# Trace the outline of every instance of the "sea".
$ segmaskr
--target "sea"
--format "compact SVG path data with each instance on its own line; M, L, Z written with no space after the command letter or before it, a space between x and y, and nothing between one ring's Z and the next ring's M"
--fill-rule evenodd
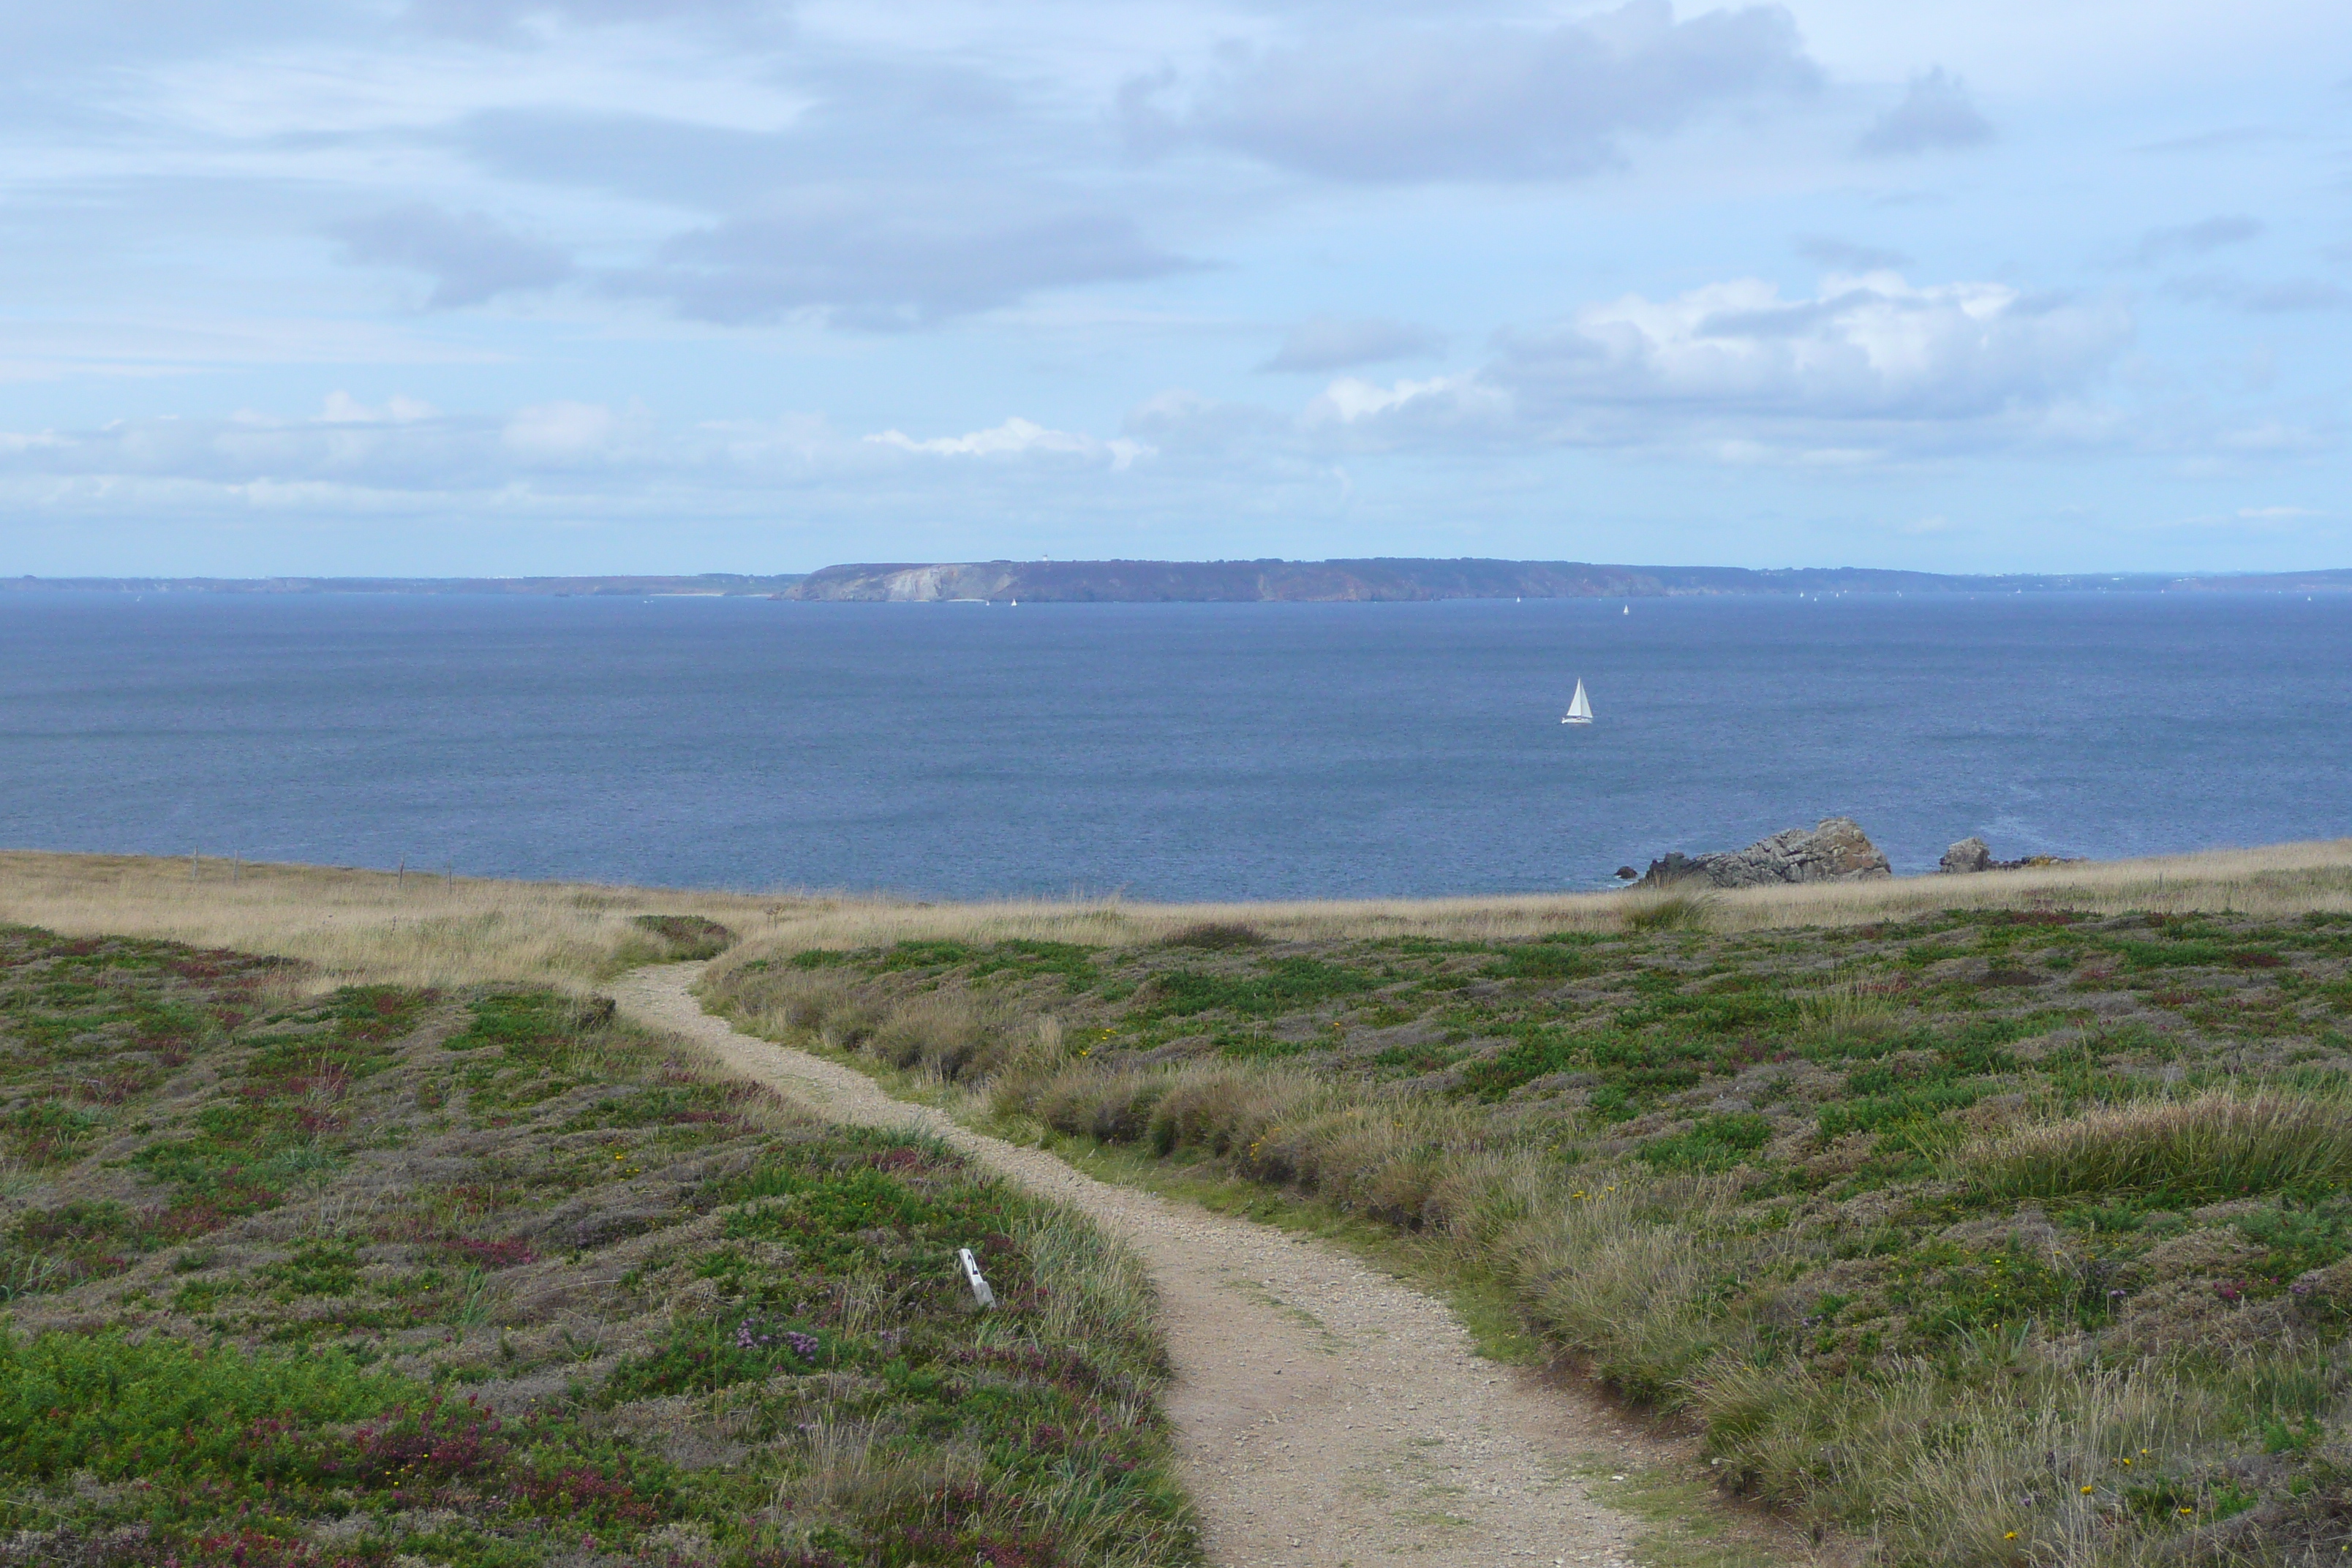
M1728 848L1835 814L1854 817L1904 873L1931 869L1949 842L1977 834L1999 855L2117 857L2352 835L2352 597L2200 592L1284 605L808 604L730 596L659 598L18 592L0 598L0 847L217 857L747 890L853 889L951 899L1076 895L1189 900L1444 895L1594 889L1665 852ZM1559 722L1580 678L1598 716L1589 727Z

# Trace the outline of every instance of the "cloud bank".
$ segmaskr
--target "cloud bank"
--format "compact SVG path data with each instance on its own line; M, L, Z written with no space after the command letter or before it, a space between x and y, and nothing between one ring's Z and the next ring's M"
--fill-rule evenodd
M354 265L400 268L425 275L433 284L425 303L441 310L483 304L504 294L547 288L569 279L574 269L570 257L554 245L527 237L479 212L451 214L426 204L415 204L335 226L331 231L343 241L346 260Z
M1149 242L1132 219L1108 211L1067 211L1014 217L976 210L957 200L878 204L861 195L826 193L760 215L739 218L679 237L664 247L655 265L614 279L618 289L667 299L688 317L738 325L813 310L835 324L885 331L921 327L1017 302L1044 289L1164 277L1195 265Z
M1912 79L1904 100L1880 116L1858 141L1857 151L1866 157L1914 156L1934 151L1969 148L1992 141L1994 128L1973 105L1960 79L1937 68Z
M1292 329L1276 354L1257 367L1262 373L1320 373L1400 359L1442 354L1445 348L1445 338L1434 330L1389 319L1317 317Z
M1213 74L1188 82L1170 73L1130 79L1119 105L1132 144L1150 152L1192 142L1224 147L1286 170L1353 182L1575 178L1621 163L1620 140L1628 133L1664 135L1727 108L1808 97L1819 88L1822 73L1802 50L1792 16L1777 5L1707 13L1679 22L1667 0L1633 0L1615 10L1546 29L1475 25L1335 30L1305 43L1241 52Z

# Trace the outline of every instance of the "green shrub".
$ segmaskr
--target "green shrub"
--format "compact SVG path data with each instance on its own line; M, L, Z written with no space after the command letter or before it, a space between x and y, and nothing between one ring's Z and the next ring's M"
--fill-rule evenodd
M1714 1172L1731 1168L1766 1146L1772 1137L1771 1124L1762 1116L1749 1111L1704 1116L1683 1131L1646 1140L1636 1151L1641 1159L1661 1171Z
M341 1352L291 1354L227 1349L210 1351L156 1335L133 1343L118 1330L92 1335L50 1332L27 1340L0 1331L0 1473L58 1478L84 1468L107 1480L153 1475L257 1477L282 1464L314 1471L320 1456L302 1456L282 1438L289 1432L377 1415L405 1403L422 1404L430 1391L412 1380L364 1368Z
M967 963L974 956L974 951L965 943L945 940L910 941L898 942L872 961L872 966L878 972L886 973L905 970L951 966Z
M577 1032L584 1020L581 1004L550 990L495 994L478 998L467 1005L470 1017L466 1027L450 1036L443 1044L450 1051L465 1051L496 1046L511 1058L537 1058Z
M1588 954L1549 940L1507 948L1496 961L1483 967L1481 973L1487 977L1512 980L1562 980L1592 974L1600 969L1599 963Z
M1187 1016L1222 1009L1244 1016L1269 1017L1339 997L1375 989L1384 983L1379 975L1311 958L1289 957L1268 961L1251 973L1234 975L1184 970L1163 971L1155 980L1157 994L1149 1010L1157 1016Z

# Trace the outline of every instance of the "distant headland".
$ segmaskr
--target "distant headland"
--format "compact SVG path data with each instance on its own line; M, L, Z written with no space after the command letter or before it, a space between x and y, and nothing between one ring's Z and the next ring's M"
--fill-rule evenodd
M1475 598L1622 598L1690 595L2176 590L2352 591L2352 570L2252 575L2190 576L2157 574L1963 575L1855 568L1763 569L1652 566L1474 559L1368 558L1308 563L1276 560L1212 562L1091 561L834 565L811 574L782 595L799 600L921 602L964 600L1061 602L1398 602Z
M809 574L491 577L0 578L0 590L273 595L369 594L558 596L753 596L820 602L1392 602L1513 598L1621 598L1708 595L2194 591L2352 592L2352 569L2248 574L1957 574L1847 567L1762 569L1396 557L1298 562L1278 560L1184 562L1120 560L838 564Z

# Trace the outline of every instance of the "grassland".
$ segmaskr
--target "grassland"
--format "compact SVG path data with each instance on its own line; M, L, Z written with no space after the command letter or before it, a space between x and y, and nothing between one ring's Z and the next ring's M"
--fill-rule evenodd
M465 878L414 870L403 872L212 859L0 851L0 920L73 936L132 936L300 960L303 984L315 991L351 982L436 987L517 981L582 993L633 964L707 954L725 942L785 935L793 920L824 910L829 900Z
M1132 1261L1074 1216L1016 1194L927 1141L829 1128L614 1019L610 1005L540 986L327 985L299 963L142 938L84 936L0 928L0 1563L267 1568L638 1563L685 1568L1186 1563L1197 1555L1154 1394L1164 1376L1147 1285ZM952 1265L959 1246L980 1252L1000 1307L979 1313ZM647 939L707 948L708 930L673 922Z
M850 949L911 940L1041 940L1113 947L1150 943L1200 925L1238 921L1285 942L1415 936L1444 940L1495 940L1566 931L1612 931L1654 900L1617 893L1236 904L1141 904L1113 899L942 903L913 899L800 890L760 895L451 877L439 874L187 858L0 851L0 920L75 935L132 935L302 959L313 987L352 982L446 986L514 980L581 992L635 963L692 954L641 922L677 915L716 923L745 946ZM2265 915L2352 910L2352 840L1950 878L1744 890L1710 897L1707 923L1717 931L1854 925L1939 910L2054 907L2096 912L2218 910Z
M2352 1534L2352 869L2340 845L2183 862L1932 879L1766 900L1633 899L1461 910L1251 910L1132 911L836 911L777 942L734 950L706 982L709 1000L745 1026L932 1076L1003 1131L1100 1144L1318 1199L1422 1237L1503 1284L1544 1342L1626 1397L1695 1422L1731 1489L1870 1538L1889 1563L2146 1563L2341 1560Z

